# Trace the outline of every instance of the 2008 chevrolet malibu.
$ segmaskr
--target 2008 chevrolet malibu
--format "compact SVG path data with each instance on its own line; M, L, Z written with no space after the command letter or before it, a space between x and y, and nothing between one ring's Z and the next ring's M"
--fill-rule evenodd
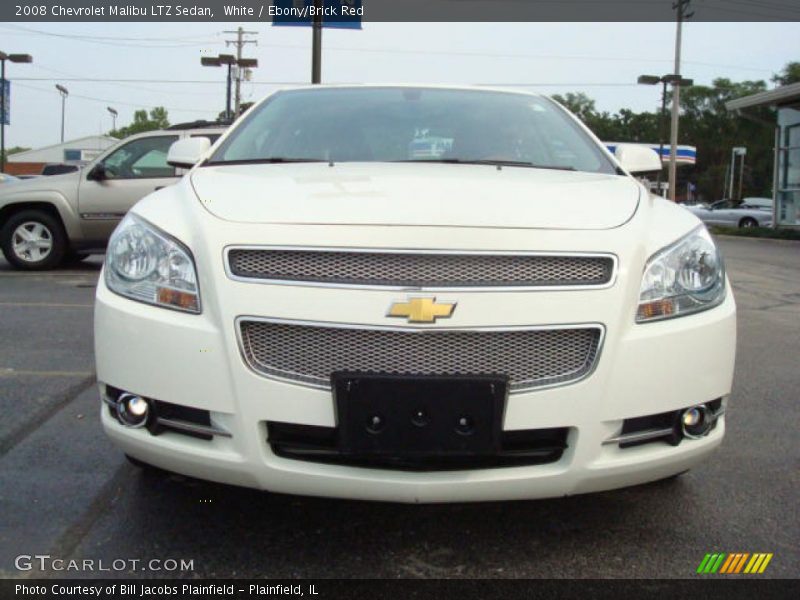
M393 86L291 88L274 93L252 108L212 148L203 136L179 141L169 150L170 163L194 168L176 185L155 192L138 203L113 233L97 291L95 337L103 426L110 437L135 462L199 478L284 493L406 502L437 502L537 498L593 492L667 478L702 464L722 441L735 352L735 306L721 256L703 225L690 212L651 194L632 174L660 169L659 158L649 149L620 144L613 155L575 118L554 101L534 94L485 89Z

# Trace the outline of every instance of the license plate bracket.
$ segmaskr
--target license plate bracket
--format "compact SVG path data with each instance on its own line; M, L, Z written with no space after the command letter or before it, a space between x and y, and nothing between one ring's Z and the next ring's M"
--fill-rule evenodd
M499 452L503 417L508 386L507 378L495 375L421 376L337 372L333 374L332 381L337 420L339 452L350 455L408 457L433 456L451 457L492 455Z

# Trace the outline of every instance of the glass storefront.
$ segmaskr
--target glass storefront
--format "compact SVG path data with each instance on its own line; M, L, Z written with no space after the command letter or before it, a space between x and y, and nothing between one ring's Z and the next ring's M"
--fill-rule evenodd
M778 205L777 209L778 222L782 225L800 225L800 109L788 107L778 107L778 120L780 145L778 149L777 196Z

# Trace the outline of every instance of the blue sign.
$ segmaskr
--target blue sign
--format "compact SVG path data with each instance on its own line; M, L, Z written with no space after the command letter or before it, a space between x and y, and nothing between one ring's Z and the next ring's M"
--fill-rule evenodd
M0 115L0 123L6 125L10 125L10 80L2 80L2 90L0 90L3 99L1 107L2 111Z
M328 28L353 29L361 29L361 21L364 9L362 5L362 0L323 0L321 10L322 26ZM269 8L269 14L273 19L273 26L311 26L314 20L315 12L320 9L315 6L314 0L272 0L272 4Z

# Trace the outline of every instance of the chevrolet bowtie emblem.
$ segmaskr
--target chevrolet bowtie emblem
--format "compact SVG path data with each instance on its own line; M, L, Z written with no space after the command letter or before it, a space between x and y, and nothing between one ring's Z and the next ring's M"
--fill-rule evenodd
M437 318L449 318L455 309L456 303L436 303L435 297L414 297L405 302L395 302L391 306L386 316L407 318L410 323L431 323L435 322Z

